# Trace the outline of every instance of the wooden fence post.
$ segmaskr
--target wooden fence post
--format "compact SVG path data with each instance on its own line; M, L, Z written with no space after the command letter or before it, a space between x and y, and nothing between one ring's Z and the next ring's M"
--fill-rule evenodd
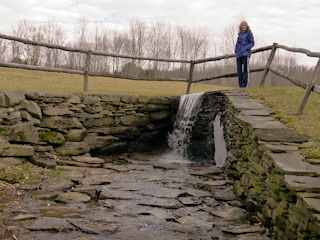
M318 74L319 76L320 70L320 59L319 59L316 66L311 82L307 86L305 93L298 109L296 113L296 115L301 115L306 104L316 81Z
M190 64L190 69L189 73L188 84L186 94L189 94L190 92L191 84L193 79L193 75L195 63L196 62L192 60Z
M272 49L270 54L265 68L261 80L259 87L263 87L264 84L272 62L275 55L275 52L277 47L277 43L275 43L272 45Z
M84 75L84 86L83 90L84 92L88 92L88 74L90 65L90 61L92 52L91 50L88 50L85 66Z

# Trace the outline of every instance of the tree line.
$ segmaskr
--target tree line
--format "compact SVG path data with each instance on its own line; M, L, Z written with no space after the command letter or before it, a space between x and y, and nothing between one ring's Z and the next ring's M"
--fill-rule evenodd
M70 39L68 32L59 24L55 22L36 23L28 20L22 20L17 25L12 27L12 36L42 42L87 50L136 56L157 58L193 60L233 53L238 30L239 17L228 24L218 36L213 34L209 29L201 27L188 27L161 21L149 24L137 18L130 20L122 29L113 29L105 24L91 24L84 18L79 19L74 25L74 31ZM29 45L18 42L0 39L0 61L57 68L84 69L86 54L67 52L61 50ZM125 59L112 57L93 56L90 62L90 71L107 73L135 78L151 78L155 77L168 78L188 78L189 65L184 63L173 63L154 61ZM310 78L313 69L299 64L299 59L295 54L283 53L278 53L273 63L278 69L286 72L296 78ZM210 75L211 76L236 71L235 58L216 62L200 64L195 68L195 76L199 78ZM270 52L263 52L252 56L251 63L252 67L265 66ZM276 76L270 76L265 85L278 86L291 86L288 82ZM236 86L237 82L228 78L206 82L210 84ZM261 73L253 73L251 79L253 86L259 79ZM256 47L262 46L263 42L255 35Z

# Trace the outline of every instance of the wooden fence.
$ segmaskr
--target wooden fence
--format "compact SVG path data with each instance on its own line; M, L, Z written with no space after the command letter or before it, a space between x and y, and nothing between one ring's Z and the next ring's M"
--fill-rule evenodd
M61 50L69 52L80 53L85 54L86 56L83 70L75 70L60 68L54 68L30 65L6 62L0 62L0 67L18 68L30 70L34 70L65 73L76 74L80 74L84 76L83 91L88 92L88 76L118 77L136 80L159 81L170 81L187 82L187 94L190 92L191 84L199 82L208 81L221 78L226 78L237 77L237 72L227 73L212 77L209 76L201 79L193 80L194 74L194 69L196 64L219 61L237 57L234 53L216 57L194 60L173 59L153 58L109 53L86 50L39 42L15 37L2 34L0 34L0 39L4 39L19 42L24 44ZM293 48L275 43L272 45L251 50L253 55L254 54L265 51L271 50L268 60L265 66L260 68L250 69L250 72L263 72L260 82L260 87L263 87L269 71L289 81L295 85L306 89L305 93L296 114L302 114L302 112L312 91L320 94L320 86L315 84L320 72L320 52L312 52L306 49L300 48ZM108 73L94 72L90 71L90 62L92 56L100 56L124 59L155 61L160 62L189 64L189 71L188 78L164 78L156 77L149 79L120 76ZM306 82L295 79L287 74L271 67L275 54L277 49L283 49L291 52L302 53L310 57L315 57L319 58L312 78L310 82Z

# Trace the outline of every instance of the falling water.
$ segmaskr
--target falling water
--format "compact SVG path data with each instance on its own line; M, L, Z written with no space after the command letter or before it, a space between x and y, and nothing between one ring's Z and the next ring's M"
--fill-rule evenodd
M214 135L215 149L215 153L214 158L217 166L222 165L225 163L227 156L227 152L226 143L224 138L224 134L223 127L221 124L221 120L220 122L221 116L217 114L214 123Z
M177 114L173 132L168 136L168 144L171 151L161 158L167 162L183 162L187 161L187 149L190 143L190 138L191 138L190 134L194 125L196 118L200 108L202 99L204 92L199 93L182 95L179 102L179 108Z

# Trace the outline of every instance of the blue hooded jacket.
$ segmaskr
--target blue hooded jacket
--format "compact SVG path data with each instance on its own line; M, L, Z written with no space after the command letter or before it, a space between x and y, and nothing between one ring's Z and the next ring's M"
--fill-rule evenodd
M238 36L236 45L235 49L236 57L239 58L245 56L251 57L251 49L254 45L254 40L252 32L250 30L242 33L239 33Z

